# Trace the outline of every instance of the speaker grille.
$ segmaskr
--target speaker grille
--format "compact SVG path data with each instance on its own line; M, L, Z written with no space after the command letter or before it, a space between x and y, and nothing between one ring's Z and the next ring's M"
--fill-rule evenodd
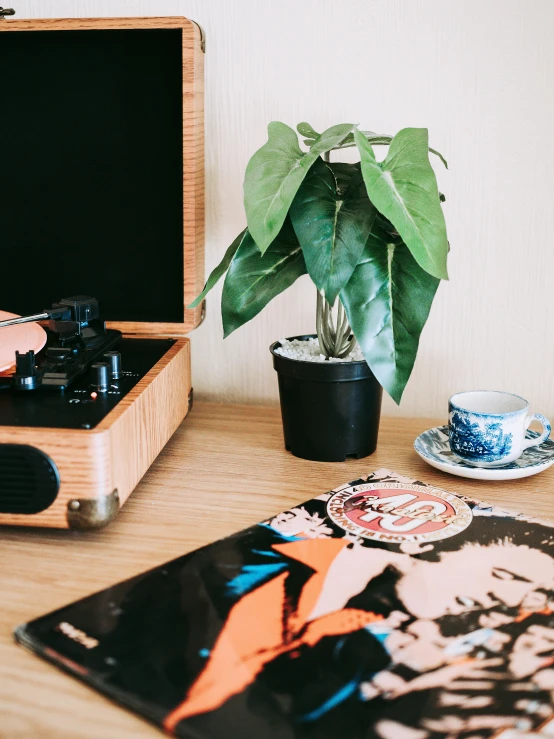
M34 514L44 510L50 506L56 498L59 488L59 474L54 462L43 452L31 446L24 445L0 444L0 513L27 514Z

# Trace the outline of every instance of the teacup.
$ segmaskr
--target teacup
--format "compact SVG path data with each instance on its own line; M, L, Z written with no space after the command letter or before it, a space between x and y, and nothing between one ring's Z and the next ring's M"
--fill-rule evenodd
M454 394L449 401L449 440L451 451L471 466L485 468L492 468L506 465L516 460L526 448L542 444L550 436L551 428L549 420L541 414L529 414L529 404L525 399L513 394L497 391L471 391ZM543 433L536 438L525 439L526 431L533 420L539 421L543 427Z

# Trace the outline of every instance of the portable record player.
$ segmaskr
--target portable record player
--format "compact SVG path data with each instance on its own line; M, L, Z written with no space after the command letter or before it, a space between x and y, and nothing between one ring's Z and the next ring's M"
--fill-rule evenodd
M188 332L200 324L203 308L185 309L202 288L204 272L203 34L197 25L184 18L0 21L0 53L9 77L3 88L3 104L0 235L0 308L10 313L0 313L0 524L84 529L101 527L113 518L189 410L192 397Z

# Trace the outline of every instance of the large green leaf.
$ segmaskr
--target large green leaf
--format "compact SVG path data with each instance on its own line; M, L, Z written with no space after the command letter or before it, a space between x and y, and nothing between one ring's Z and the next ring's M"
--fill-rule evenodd
M354 136L361 155L361 168L369 197L377 208L394 226L420 266L431 275L443 279L448 279L446 264L448 249L445 221L440 202L436 178L428 157L428 129L407 128L402 130L394 137L385 160L381 163L376 161L372 148L365 137L356 130Z
M360 169L355 165L344 165L334 170L322 160L318 159L313 165L294 198L290 211L291 220L302 249L308 271L318 290L323 291L325 297L331 306L354 271L371 230L377 211L369 200ZM344 193L346 177L348 182ZM340 178L340 188L336 182Z
M279 122L271 122L268 127L268 142L254 154L247 165L244 183L244 201L249 231L263 254L277 236L284 222L294 197L307 172L319 156L336 146L353 130L355 124L340 124L327 129L316 140L309 152L303 152L299 147L297 135L291 127Z
M222 316L225 337L258 314L270 300L294 283L297 278L306 273L306 267L301 248L288 218L279 234L263 255L248 232L231 262L224 284L222 296Z
M247 229L243 230L228 248L221 262L214 269L211 273L205 285L203 290L200 294L188 307L189 309L196 308L202 301L227 270L233 257L248 234Z
M390 224L380 217L375 222L359 263L340 296L354 334L371 369L381 384L395 401L399 403L415 362L421 332L428 317L432 302L440 281L421 268L398 235L390 233Z

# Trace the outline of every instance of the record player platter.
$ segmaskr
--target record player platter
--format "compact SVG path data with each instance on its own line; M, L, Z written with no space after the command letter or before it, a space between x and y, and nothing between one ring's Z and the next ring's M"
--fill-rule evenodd
M26 323L3 328L0 337L0 372L8 370L15 366L15 352L25 353L31 350L38 352L45 346L47 336L45 331L38 323ZM6 320L19 317L19 315L4 311L0 311L0 321Z

